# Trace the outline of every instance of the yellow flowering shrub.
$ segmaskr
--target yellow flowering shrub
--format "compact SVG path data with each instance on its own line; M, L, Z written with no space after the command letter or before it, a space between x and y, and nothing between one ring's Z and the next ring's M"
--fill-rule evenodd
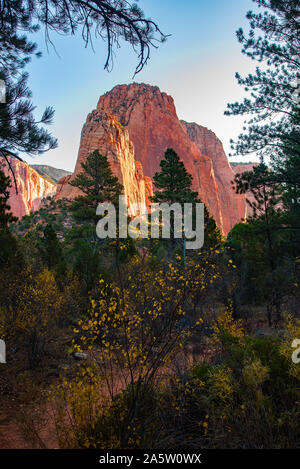
M207 266L194 265L185 271L180 264L171 262L155 270L146 263L142 264L137 256L132 261L129 272L124 284L108 284L100 278L98 293L91 301L91 306L88 318L80 321L74 331L78 336L76 343L77 350L89 349L93 351L93 355L100 367L104 366L108 361L114 363L110 367L118 366L123 372L124 384L132 384L138 380L148 381L153 379L159 368L167 365L176 352L177 347L181 347L184 342L190 334L191 325L201 324L202 319L198 317L186 320L191 302L199 290L206 288L207 284L215 274L214 268L207 274Z
M126 447L137 443L138 428L144 425L141 416L147 400L144 396L149 396L147 407L154 414L158 404L151 403L154 397L153 388L157 386L158 378L161 383L165 382L174 358L183 352L185 344L195 326L201 325L202 319L194 307L201 298L201 294L217 276L217 267L205 256L189 260L184 265L178 254L174 260L167 263L160 263L135 255L126 266L126 275L122 270L117 281L109 283L100 277L97 292L91 297L89 313L86 318L79 320L74 329L74 350L87 353L97 368L99 387L104 386L106 395L110 398L113 407L118 399L118 428L120 444ZM121 392L125 393L120 401Z
M227 366L215 366L217 367L212 367L209 373L209 381L211 385L212 392L220 399L225 401L231 399L233 392L233 385L232 370Z

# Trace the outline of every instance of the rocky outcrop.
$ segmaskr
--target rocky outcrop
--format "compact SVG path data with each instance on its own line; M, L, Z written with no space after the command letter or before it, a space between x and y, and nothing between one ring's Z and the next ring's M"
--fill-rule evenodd
M89 115L83 128L78 157L74 174L59 181L56 197L74 198L78 191L68 184L82 169L81 164L94 149L107 156L113 171L123 184L129 203L149 203L149 197L152 193L152 179L155 173L160 170L160 162L169 146L176 151L184 163L187 170L193 177L193 189L198 192L200 198L206 205L210 213L223 233L227 232L246 215L245 196L235 194L231 183L234 178L234 173L229 163L221 142L214 133L202 126L187 123L178 119L173 98L162 92L155 86L134 83L129 85L118 85L100 98L96 109Z
M181 122L191 140L195 142L201 153L207 156L211 159L217 183L223 221L223 228L226 233L246 215L245 195L235 194L232 183L234 179L235 174L229 162L224 150L222 143L212 131L195 123L188 123L182 120Z
M65 197L70 199L74 197L72 194L73 188L72 186L68 186L69 181L70 181L72 175L68 175L63 177L58 181L56 189L56 199L61 199Z
M128 130L123 127L117 120L115 116L105 110L95 110L89 114L82 130L80 146L74 174L63 178L59 181L58 185L56 198L73 198L80 194L79 190L69 184L82 169L81 163L85 161L87 157L92 151L97 150L108 159L112 170L124 187L124 192L127 198L128 207L132 207L128 214L133 214L137 213L139 205L145 206L149 193L149 187L151 192L149 181L144 176L142 166L135 161L134 148L133 144L129 138Z
M10 189L9 205L14 216L21 218L29 213L39 209L43 198L54 195L56 190L55 184L51 183L44 178L28 164L17 159L8 157L11 166L15 176L17 189L17 191L12 178L12 174L3 158L0 158L0 165L6 175L10 177L12 181L12 186Z
M201 152L197 146L189 137L186 131L179 121L174 104L173 98L160 91L158 87L134 83L130 85L118 85L111 91L100 98L96 110L107 110L117 117L118 121L128 129L130 139L134 144L136 160L141 162L145 176L152 177L160 168L159 164L167 148L171 147L175 150L183 161L187 170L193 177L194 190L198 191L200 197L206 204L211 214L215 219L219 227L223 230L223 214L221 208L218 190L212 160Z

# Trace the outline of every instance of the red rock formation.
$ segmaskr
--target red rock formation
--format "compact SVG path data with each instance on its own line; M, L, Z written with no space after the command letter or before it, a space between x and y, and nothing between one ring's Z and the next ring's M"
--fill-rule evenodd
M73 180L76 175L82 171L81 163L85 161L87 157L92 151L97 150L103 155L107 156L109 162L112 170L124 187L124 191L127 198L128 206L136 204L146 205L146 192L148 194L149 182L145 180L142 167L135 161L134 152L134 147L129 137L128 131L123 127L111 113L101 109L102 110L95 110L88 115L87 119L82 131L79 152L74 174L63 178L58 183L57 195L56 198L74 198L81 192L76 188L71 186L69 182Z
M252 171L255 166L258 166L259 163L239 163L237 164L231 164L232 169L234 173L234 175L241 174L247 171ZM252 209L248 203L246 203L246 210L245 219L253 214L253 210ZM253 194L249 191L245 196L245 198L251 202L251 203L255 201Z
M244 172L248 171L252 171L254 167L259 165L259 163L238 163L236 164L231 164L231 167L234 173L234 175L238 174L242 174Z
M230 165L227 157L224 151L223 144L212 131L195 123L188 123L182 120L181 122L191 140L196 143L200 151L211 159L217 183L223 221L223 226L225 233L229 232L232 227L242 219L245 217L246 212L245 195L236 194L232 186L232 182L235 174Z
M31 166L24 162L22 162L15 158L9 158L10 163L15 175L17 186L17 193L12 179L12 186L10 190L9 204L12 212L16 217L21 218L25 215L28 215L31 211L35 211L39 209L43 198L54 195L57 187L39 175ZM0 158L0 164L6 175L12 178L12 174L3 158Z
M73 191L73 187L72 186L68 186L68 190L66 192L66 187L68 184L72 176L73 175L68 175L63 177L58 181L56 189L56 199L60 199L65 197L66 195L66 198L73 198L73 196L71 192Z
M196 124L189 124L179 121L174 104L173 98L160 91L158 87L134 83L129 85L118 85L99 99L97 107L88 117L83 129L75 172L71 179L81 171L81 162L85 160L88 154L96 149L108 157L113 171L123 184L130 203L149 203L149 197L152 193L152 183L151 179L160 168L159 164L167 148L172 147L183 161L187 170L193 177L193 186L222 231L226 233L246 215L245 195L235 195L231 182L235 176L230 166L222 145L213 132ZM68 184L70 177L58 181L57 198L72 198L79 192Z
M158 87L134 83L130 85L118 85L113 90L101 97L98 103L97 110L107 110L116 116L119 122L127 128L135 149L135 159L141 162L146 176L151 177L160 169L159 164L167 148L172 147L184 162L186 169L193 177L194 190L198 191L200 197L206 204L211 214L215 219L219 227L223 230L223 214L221 208L217 184L211 159L203 155L195 143L190 139L177 116L173 98L160 91Z

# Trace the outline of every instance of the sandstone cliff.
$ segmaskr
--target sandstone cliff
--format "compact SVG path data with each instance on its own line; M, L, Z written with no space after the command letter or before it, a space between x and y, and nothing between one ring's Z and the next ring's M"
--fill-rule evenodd
M258 165L260 163L231 163L231 166L234 173L234 175L241 174L245 172L249 172L252 171L254 167ZM245 219L253 214L253 210L252 209L248 203L246 203L246 210ZM252 203L256 200L251 192L247 192L244 197Z
M191 140L195 142L202 154L206 155L211 159L217 183L223 221L223 228L226 233L230 231L230 229L246 215L245 195L236 194L233 189L232 184L235 174L224 151L223 144L212 131L195 123L188 123L182 120L181 122Z
M194 190L198 191L200 197L206 204L211 214L215 219L219 227L223 230L223 216L212 162L210 158L202 154L196 144L190 139L177 116L173 98L160 91L158 87L134 83L130 85L118 85L111 91L100 98L97 106L98 110L106 109L116 116L119 122L127 128L135 149L135 159L141 162L145 176L152 177L160 169L159 164L167 148L172 147L184 162L186 169L193 177Z
M15 175L17 186L17 192L12 179L12 185L10 192L9 203L12 212L16 217L21 218L25 215L28 215L31 211L35 211L39 209L43 198L54 195L56 190L56 186L48 181L44 178L28 164L24 162L22 162L15 158L9 158L10 163ZM6 175L13 179L8 167L3 158L0 158L0 164Z
M57 197L73 198L78 192L68 184L81 170L81 163L95 148L108 157L113 171L124 186L129 202L142 203L149 203L149 197L152 193L152 178L160 168L159 164L167 148L172 147L183 161L187 170L193 177L193 189L197 191L201 200L205 203L211 215L216 221L222 232L226 233L246 215L245 195L234 194L231 182L234 176L220 140L209 130L196 124L189 124L178 119L173 98L162 92L155 86L134 83L129 85L118 85L100 98L96 109L89 115L83 128L78 157L74 174L59 181L57 192Z
M112 171L123 185L128 205L141 204L145 206L149 191L151 192L151 186L148 180L144 176L142 166L135 161L134 148L133 144L129 138L128 130L123 127L117 120L115 116L105 110L95 110L89 114L82 130L80 146L75 170L73 175L64 177L59 181L56 198L73 198L80 194L79 190L69 184L82 169L81 163L85 161L87 157L92 151L97 150L108 158ZM131 214L137 213L138 207L130 213Z

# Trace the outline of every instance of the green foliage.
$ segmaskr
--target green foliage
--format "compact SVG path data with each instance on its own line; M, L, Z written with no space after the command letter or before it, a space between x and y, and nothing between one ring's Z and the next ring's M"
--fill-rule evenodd
M18 157L18 152L24 152L31 155L35 155L56 147L58 142L39 124L50 124L54 114L53 108L47 107L39 122L36 122L33 116L34 106L30 100L31 94L27 86L28 74L22 74L15 82L10 78L8 74L0 70L0 79L4 80L6 84L6 103L0 103L0 156L5 160L7 156Z
M249 95L242 103L229 104L225 115L249 115L247 125L234 146L236 154L243 155L255 151L261 155L261 164L252 171L236 176L235 181L237 192L252 195L252 201L247 200L253 214L248 218L246 226L236 225L229 236L229 244L236 249L235 260L239 268L242 295L247 302L252 297L255 302L266 303L269 325L274 320L278 323L281 319L282 302L289 296L294 296L293 283L297 285L297 259L299 255L299 221L300 207L298 203L299 191L299 134L300 113L299 100L300 59L299 54L299 2L295 0L253 0L264 11L250 12L247 15L250 25L248 38L241 28L237 32L237 37L243 47L242 52L252 59L264 64L263 68L256 67L256 72L244 78L236 74L239 83ZM263 163L265 155L270 157L270 169Z
M295 271L296 257L300 254L299 247L299 231L297 227L297 215L299 208L292 205L286 190L274 177L273 173L262 163L251 171L236 176L235 180L237 192L252 194L252 201L247 201L253 213L248 218L246 224L237 224L228 236L229 244L235 250L234 259L239 268L242 294L245 302L253 300L262 303L266 303L268 319L270 326L274 320L277 324L281 319L281 309L283 301L291 292L291 287L297 276Z
M243 129L247 131L240 135L238 141L234 146L237 155L242 155L255 151L267 155L273 154L291 144L290 135L297 127L299 133L299 105L295 95L299 90L297 83L299 76L299 2L295 0L255 0L253 1L265 11L255 13L251 11L246 15L250 25L250 31L247 38L241 27L237 32L238 41L243 45L242 52L250 58L259 62L263 62L268 66L261 69L257 66L255 74L251 74L244 78L237 73L236 76L239 83L249 95L242 103L229 104L225 115L249 115L248 126Z
M193 204L200 203L197 192L192 191L192 176L186 170L184 164L174 150L169 148L165 153L165 157L160 161L161 171L155 174L153 180L156 190L153 196L150 198L152 202L172 204L177 203L183 208L184 203L191 203ZM215 221L210 216L205 206L204 211L205 245L205 248L216 247L221 243L221 234L216 225ZM175 248L174 229L175 222L173 213L171 213L171 237L173 250ZM161 249L169 243L163 242L158 245L153 242L154 252L158 253L157 249Z
M174 150L169 148L166 152L164 158L160 163L161 169L160 173L156 173L153 178L154 186L158 189L152 198L151 197L152 202L163 203L163 202L171 204L177 202L181 204L190 202L191 203L198 201L198 193L191 191L192 181L192 177L186 170L184 164Z
M11 184L9 177L5 176L4 172L0 168L0 225L0 230L7 229L9 223L15 222L17 220L10 211L10 206L8 205L9 191Z
M0 242L0 270L9 267L17 269L22 266L23 262L16 240L10 232L9 229L9 225L13 223L17 220L10 211L10 207L8 204L9 194L9 190L11 186L10 178L5 176L4 172L0 169Z
M103 156L96 150L89 155L84 163L81 163L83 170L80 174L77 174L74 180L70 182L71 185L81 190L85 195L77 196L71 206L71 209L74 219L79 222L92 222L97 220L96 209L99 204L105 202L111 202L117 206L118 206L118 199L122 192L122 187L117 178L112 173L107 157Z
M80 278L82 282L81 286L83 294L88 298L88 295L94 287L100 274L105 270L106 258L100 255L100 245L96 236L95 227L83 226L74 226L66 235L64 252L67 260L73 271Z
M45 263L49 269L53 269L57 267L62 260L62 249L57 237L56 233L53 228L51 224L48 224L44 230L44 236L41 240L41 250L43 259Z

